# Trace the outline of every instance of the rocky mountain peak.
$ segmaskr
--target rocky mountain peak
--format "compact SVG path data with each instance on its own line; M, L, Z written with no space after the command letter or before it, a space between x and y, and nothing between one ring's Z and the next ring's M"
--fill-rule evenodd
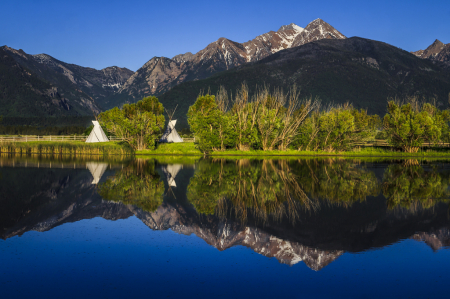
M315 40L319 39L328 38L341 39L345 39L346 37L329 24L321 19L316 19L310 23L306 26L305 30L310 32L313 33L317 30L320 35L316 37L318 38Z
M40 63L47 63L53 60L54 58L47 54L44 53L40 54L32 55L35 60Z
M176 55L171 59L179 63L184 63L193 59L194 56L195 55L190 52L185 52L187 53Z
M426 59L430 59L435 61L439 61L447 63L449 63L450 59L450 44L445 44L440 41L437 38L433 43L424 50L420 50L411 53L418 57Z
M307 25L307 27L310 26L316 26L324 24L329 24L327 23L326 22L319 18L318 18L314 20Z
M308 24L305 28L295 39L291 47L295 47L300 46L313 41L324 39L346 39L346 37L341 33L329 24L321 19L316 19Z
M281 26L277 32L279 32L287 30L294 30L299 32L299 33L305 29L293 23L292 23L288 25L285 25Z
M426 49L435 48L441 48L445 46L446 45L437 39Z

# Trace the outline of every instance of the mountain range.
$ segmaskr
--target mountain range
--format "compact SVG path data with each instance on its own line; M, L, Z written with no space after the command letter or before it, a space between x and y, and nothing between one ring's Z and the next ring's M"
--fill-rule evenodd
M180 107L175 116L180 119L179 125L186 126L186 115L188 107L192 105L201 90L209 90L214 93L221 84L233 93L245 80L252 94L257 86L267 85L288 90L294 83L300 88L302 97L320 97L324 104L351 102L358 108L366 108L371 113L385 113L386 98L416 95L425 98L433 98L446 107L450 88L450 44L446 45L437 40L426 49L410 53L385 43L354 37L349 39L325 21L316 19L303 28L293 23L282 26L276 31L270 31L244 43L240 43L222 37L195 54L189 52L171 57L153 57L134 73L128 69L114 66L99 70L63 62L46 54L30 55L21 50L16 50L6 46L0 48L2 57L0 68L0 113L6 120L13 117L60 116L90 116L94 113L130 102L135 102L146 96L158 96L166 108Z
M164 94L175 86L184 82L193 81L207 78L217 73L224 71L252 62L258 61L282 50L300 46L313 41L323 39L344 39L346 37L320 18L310 23L304 28L292 24L280 27L278 31L271 31L244 43L239 43L222 37L195 54L189 53L177 55L171 59L164 57L153 57L132 76L115 95L100 103L107 109L127 101L135 102L145 96Z
M243 82L247 83L251 96L255 91L256 87L264 85L283 88L285 92L295 84L300 90L300 97L318 97L325 107L330 103L338 104L351 103L357 108L367 109L370 114L374 113L384 116L388 98L403 98L414 95L426 99L434 98L441 108L447 107L450 90L450 72L443 62L419 58L412 54L389 44L357 37L343 39L323 39L307 43L301 46L287 49L278 52L258 61L248 63L214 75L206 79L179 84L159 97L165 107L173 109L178 104L177 114L173 117L179 119L179 126L187 126L186 115L189 107L195 102L200 90L210 90L214 95L222 84L233 95Z

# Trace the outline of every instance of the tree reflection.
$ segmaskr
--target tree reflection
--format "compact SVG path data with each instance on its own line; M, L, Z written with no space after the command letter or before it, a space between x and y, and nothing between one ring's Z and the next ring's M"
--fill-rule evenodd
M98 192L104 199L116 202L121 202L125 204L129 204L134 205L146 211L151 212L156 210L162 202L164 191L164 184L161 180L159 175L155 170L155 162L152 160L148 160L136 159L123 169L117 172L114 176L110 177L103 183L99 185Z
M364 201L367 196L377 196L380 192L379 182L374 173L366 168L363 164L348 160L330 159L298 160L292 170L298 177L305 191L310 197L318 199L324 199L334 203L348 205L357 201Z
M298 220L299 210L315 211L319 209L321 203L320 199L325 199L334 203L348 205L356 201L364 200L368 196L378 195L380 191L379 183L373 172L369 171L357 163L346 160L298 160L294 161L282 160L249 160L243 159L234 161L224 160L204 161L200 163L196 173L190 182L188 189L188 198L200 214L216 214L220 216L226 216L232 214L244 221L251 215L259 220L266 221L270 219L280 220L285 216L291 222Z
M259 161L243 159L235 161L217 160L200 162L196 173L190 182L188 189L188 198L200 214L215 214L225 217L231 215L245 221L250 214L262 221L266 221L271 217L279 220L286 215L294 223L298 215L297 212L299 208L316 209L316 203L310 200L303 190L297 178L291 171L287 161L283 160L267 160Z
M448 202L450 194L449 190L450 174L448 171L440 171L435 167L426 170L421 166L417 160L408 160L400 164L392 164L385 170L383 178L383 194L387 199L388 207L392 209L398 206L408 208L415 207L418 203L424 208L428 208L432 207L439 202Z

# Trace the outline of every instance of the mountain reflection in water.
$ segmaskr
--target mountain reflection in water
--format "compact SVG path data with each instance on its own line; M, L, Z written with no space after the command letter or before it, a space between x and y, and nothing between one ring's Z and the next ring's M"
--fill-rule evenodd
M262 255L275 258L282 263L293 265L302 261L311 269L320 270L346 252L359 252L374 248L380 248L408 238L426 242L434 251L450 245L449 199L450 163L412 160L371 162L338 159L261 160L239 159L234 160L182 158L170 160L166 158L126 161L89 160L81 161L1 157L0 198L0 236L4 239L23 234L28 231L46 231L65 223L98 217L113 220L127 218L134 215L152 230L168 230L187 235L194 234L219 250L224 250L237 245L243 245Z

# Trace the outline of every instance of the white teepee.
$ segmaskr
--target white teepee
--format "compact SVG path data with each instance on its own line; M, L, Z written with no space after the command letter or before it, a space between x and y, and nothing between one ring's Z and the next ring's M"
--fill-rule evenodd
M87 143L104 142L108 142L109 140L101 127L98 121L92 121L94 125L94 127L91 132L89 136L86 141Z
M108 166L108 164L107 163L87 162L86 165L93 177L92 185L93 184L98 184L98 183L106 170Z
M183 139L180 137L175 128L176 120L170 120L169 123L165 132L159 141L161 143L169 143L173 142L174 143L183 142Z

